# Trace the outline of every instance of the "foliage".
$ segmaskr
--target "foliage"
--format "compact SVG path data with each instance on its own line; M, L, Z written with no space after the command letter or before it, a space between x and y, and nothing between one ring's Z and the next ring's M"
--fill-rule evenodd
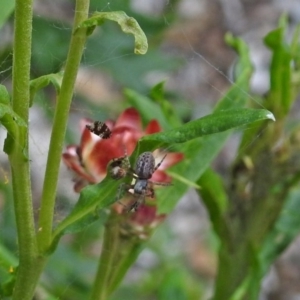
M85 46L98 46L99 35L97 31L86 41L98 25L105 29L102 41L104 47L119 40L120 31L116 33L116 28L103 23L108 20L118 23L124 33L132 34L135 42L130 44L136 54L145 54L148 47L146 36L137 21L121 11L105 12L96 12L89 18L89 0L77 0L72 33L67 29L62 35L71 35L69 49L62 72L59 67L66 54L66 43L52 56L60 58L52 62L43 57L41 65L37 63L45 53L36 50L39 45L34 36L43 40L47 27L44 20L32 20L32 0L16 0L15 9L14 54L12 80L13 86L11 94L4 85L0 85L0 121L7 133L4 149L11 167L12 187L2 184L1 189L5 199L4 215L11 210L9 201L13 201L16 224L8 224L16 228L17 246L7 239L0 242L0 297L10 296L14 299L32 299L34 295L44 294L49 299L62 298L118 299L119 291L113 294L151 236L155 226L144 227L143 233L126 230L131 214L119 214L110 208L115 201L115 195L121 181L128 182L128 178L117 181L108 176L99 183L86 186L81 192L77 202L57 224L53 223L57 199L57 184L59 176L59 168L76 77ZM214 230L220 241L218 271L214 299L257 299L261 281L271 264L293 240L300 230L300 223L295 212L299 205L299 149L298 126L286 128L289 113L298 92L299 82L294 80L299 71L299 55L298 28L291 44L285 43L286 20L283 16L278 28L267 35L265 42L272 52L270 91L265 98L262 107L247 108L252 68L247 45L240 39L227 34L226 42L237 51L239 58L236 68L236 81L219 101L211 114L183 124L181 118L165 95L163 81L153 87L149 96L144 96L145 84L141 89L139 79L145 70L151 70L157 64L162 69L174 68L179 65L176 59L169 58L170 66L161 65L161 58L156 49L151 49L146 64L141 63L137 57L115 61L102 66L111 68L113 76L127 87L123 93L128 105L138 109L145 125L155 116L165 131L141 137L130 159L133 164L141 153L162 148L179 149L184 155L185 159L167 172L173 177L173 186L156 192L158 200L157 214L169 214L190 186L196 187L208 211ZM56 104L42 194L39 200L38 216L35 220L31 182L30 158L28 152L29 122L29 108L35 104L34 99L49 83L55 86ZM170 259L161 249L151 249L160 257L162 268L153 268L154 277L163 278L162 287L152 286L148 290L157 290L157 299L197 299L202 293L202 286L193 275L174 259ZM237 158L233 163L228 184L209 166L222 149L227 139L234 131L244 129ZM95 262L84 254L94 242L102 238L102 250L96 271ZM14 7L5 2L5 9L0 18L0 24L6 20ZM61 242L62 235L77 233L76 238L70 242L70 248ZM33 33L33 45L31 49L31 25L41 21L40 33ZM133 295L122 288L122 299L140 298L139 290ZM94 55L99 52L97 47L94 53L86 52L85 63L89 64L97 59ZM77 284L75 289L64 295L64 286L68 284L70 279ZM61 39L52 27L51 37L56 44ZM61 285L51 286L51 275L61 280ZM91 293L90 279L91 267L96 273ZM128 51L127 39L117 51ZM37 78L30 80L33 65L36 69ZM161 30L162 23L154 20L156 31ZM49 278L39 281L44 269ZM129 65L137 82L128 75ZM99 227L104 228L104 234L100 238ZM66 266L58 263L66 257ZM152 20L141 19L145 24ZM141 295L147 294L147 290L142 290ZM64 274L72 274L72 280ZM92 6L98 5L92 1ZM147 281L147 275L142 280Z

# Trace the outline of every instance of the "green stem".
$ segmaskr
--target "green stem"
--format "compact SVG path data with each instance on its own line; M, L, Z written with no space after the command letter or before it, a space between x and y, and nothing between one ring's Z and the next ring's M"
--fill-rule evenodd
M60 163L63 147L69 112L73 94L73 90L86 39L86 29L82 28L78 29L78 25L88 17L89 5L89 0L77 0L75 10L74 26L67 60L66 64L60 93L58 97L54 118L47 163L41 202L40 216L39 217L38 245L40 253L45 253L51 243L52 235L53 218Z
M118 223L108 222L105 229L101 255L100 258L96 276L95 277L94 283L90 300L107 300L108 292L108 281L114 268L113 264L116 254L119 249L119 236L120 232Z
M111 275L109 279L107 291L108 296L114 292L121 282L129 269L137 259L141 251L144 246L145 242L137 241L136 237L132 237L122 241L119 246L120 249L124 249L118 259L114 265L114 271Z
M121 217L112 213L112 214L107 222L104 234L104 238L102 251L97 271L90 300L106 300L116 289L126 274L128 270L136 260L141 251L146 241L142 241L134 234L123 237L122 232L126 226L124 222L124 217L127 218L127 216L123 216Z
M219 251L218 269L217 276L215 284L215 292L213 300L226 299L231 299L231 298L237 289L242 283L245 279L249 273L249 268L251 264L251 257L250 252L247 248L246 243L242 242L238 245L231 245L229 250L228 245L222 245ZM246 298L242 297L241 300Z
M14 204L18 237L19 255L19 266L13 294L13 299L26 299L31 300L43 265L43 261L38 259L33 213L29 161L27 157L28 151L28 127L20 127L15 138L12 150L9 155L12 173L12 181ZM14 111L28 124L29 104L29 92L30 70L32 23L32 0L17 0L15 7L15 22L13 64L13 74L12 105Z

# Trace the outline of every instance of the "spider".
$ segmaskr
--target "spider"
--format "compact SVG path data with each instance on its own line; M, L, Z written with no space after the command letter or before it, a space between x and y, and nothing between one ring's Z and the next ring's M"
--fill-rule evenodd
M163 157L161 161L155 166L155 158L151 152L145 152L140 154L136 162L134 170L131 168L127 154L122 157L118 158L111 161L109 165L110 175L115 179L119 179L124 177L129 174L132 174L134 180L136 181L132 184L128 184L124 183L119 186L116 201L119 201L121 197L124 190L128 192L131 189L133 189L133 195L137 195L138 199L128 207L128 212L132 211L137 211L140 205L144 203L146 197L154 198L154 192L153 185L168 186L172 184L168 182L155 182L150 180L155 171L159 168L165 158L167 154Z

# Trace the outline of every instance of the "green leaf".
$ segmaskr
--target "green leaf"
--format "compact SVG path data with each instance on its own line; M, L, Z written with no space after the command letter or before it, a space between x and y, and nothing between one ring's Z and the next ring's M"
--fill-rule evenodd
M272 114L265 110L243 109L239 109L235 110L230 110L210 115L188 123L176 129L146 136L141 139L138 145L145 151L140 149L139 153L146 151L152 150L177 143L182 143L202 136L216 133L239 126L249 124L259 120L272 119ZM106 179L97 185L88 186L81 192L79 200L72 211L69 216L60 223L54 234L54 238L61 235L71 225L76 226L76 230L80 230L81 226L77 223L97 208L101 209L113 203L115 198L116 193L119 182L110 179ZM83 222L82 228L85 227L87 222Z
M171 168L171 173L175 172L190 181L197 181L220 151L231 133L231 131L227 131L198 138L186 143L182 144L178 148L180 152L184 153L185 157L181 163ZM249 97L249 84L253 68L250 60L249 51L246 44L240 39L228 34L227 38L227 42L234 47L240 56L239 60L237 65L239 69L237 73L237 80L216 106L214 110L216 112L220 112L223 110L235 108L242 108ZM187 185L175 179L171 188L158 189L156 193L158 195L159 203L159 213L169 213L187 190Z
M183 162L172 168L172 172L175 172L190 181L196 181L209 165L221 149L230 133L231 132L227 131L198 138L197 132L189 132L188 137L181 137L181 142L188 141L180 146L180 151L184 153L186 157ZM100 209L113 203L116 196L118 186L120 182L114 181L107 178L99 184L86 187L82 192L78 202L70 213L58 226L55 230L53 236L53 243L55 244L61 235L72 230L73 226L80 230L80 226L87 226L86 222L79 223L97 208ZM232 116L233 111L230 112L230 108L238 108L244 105L248 97L247 91L249 86L249 82L252 69L250 61L244 57L249 55L247 49L240 46L244 43L238 39L237 46L243 58L244 68L236 83L221 100L216 109L217 114L222 122L226 121L225 115ZM187 184L174 179L174 186L157 190L158 199L164 200L159 202L159 212L170 212L182 195L187 191ZM162 136L152 135L147 137L151 140L141 140L140 149L135 151L135 158L142 151L149 151L160 147L158 146L164 144L173 146L173 138L167 137L163 131ZM158 109L156 104L152 103L148 98L144 97L144 104L149 105L147 109L143 106L143 112L149 111L149 114L146 118L148 121L154 117L169 127L168 123ZM262 110L249 110L249 115L258 117L256 121L261 118L268 118L273 117L269 112ZM203 125L203 121L195 120L196 123L187 124L182 127L184 131L194 131L192 127L197 126L197 122ZM133 98L141 96L127 89L125 94ZM204 117L204 123L211 123L210 116ZM228 130L230 126L223 124L222 130ZM235 110L237 120L241 111ZM210 130L205 134L210 134L219 130ZM244 120L247 124L251 123L251 116L249 120ZM247 114L247 110L243 110L245 118ZM178 140L175 129L175 140ZM174 136L174 130L170 132ZM194 138L191 142L187 140ZM154 140L150 139L154 136ZM213 119L216 120L214 115Z
M0 296L2 300L4 298L2 297L7 297L12 296L12 295L15 285L17 275L15 271L14 273L10 274L10 278L6 281L2 283L1 282L0 289Z
M281 21L281 26L267 35L264 40L265 44L272 50L273 54L272 56L270 76L270 93L268 97L266 105L268 109L272 110L276 118L280 119L286 116L291 106L293 99L292 91L291 86L291 53L290 48L285 42L286 21Z
M183 143L204 136L218 133L239 127L255 123L256 122L266 120L271 120L275 121L273 114L267 110L261 109L233 109L229 110L226 110L214 113L196 120L189 122L180 127L162 132L142 137L138 144L138 154L147 151L170 146L179 143Z
M15 1L13 0L1 0L0 18L0 29L7 20L12 13L15 7Z
M73 26L65 26L65 23L55 19L43 18L34 14L33 19L33 24L32 25L34 29L32 32L32 56L31 65L33 66L36 77L47 74L55 73L62 68L62 62L65 62L66 56L68 52L69 45L70 39L72 33L71 28ZM51 45L49 47L46 45Z
M10 105L10 97L8 92L5 86L4 85L0 85L0 102L1 104Z
M10 267L15 266L13 267L17 266L18 262L17 258L5 247L0 243L0 267L6 270L9 270Z
M295 237L299 235L300 229L300 220L298 212L300 208L300 189L293 189L289 194L287 200L281 213L274 227L270 232L267 237L264 243L262 248L261 255L262 275L264 275L270 266L279 255L288 247Z
M12 293L16 277L16 273L18 262L17 258L5 247L1 244L0 245L0 267L5 271L7 279L2 278L0 285L0 297L2 300L1 296L10 296Z
M160 107L163 114L168 123L171 127L175 127L179 126L183 123L182 122L178 117L170 101L167 100L164 95L164 89L165 81L163 81L154 86L151 90L150 96Z
M238 79L236 84L240 84L241 88L240 92L243 93L247 93L247 85L247 81L242 81L241 82L240 77L245 75L245 73L248 77L251 73L253 68L252 65L251 61L249 57L249 50L247 44L241 39L237 37L234 37L231 33L227 33L225 36L225 40L227 44L234 48L240 55L239 59L235 65L234 73L235 75L234 77ZM243 89L242 86L246 88L246 89Z
M30 81L30 107L32 106L34 97L37 91L49 85L49 84L53 84L53 85L55 88L57 95L60 93L60 90L63 77L63 72L58 72L60 73L50 74L42 76Z
M288 196L283 209L273 228L271 228L261 247L257 248L257 251L253 251L252 255L253 261L252 259L251 267L244 282L236 292L236 295L239 290L244 292L249 298L254 300L258 298L257 294L259 290L262 278L263 278L273 263L284 251L299 234L300 230L300 221L298 212L300 208L300 189L293 189ZM232 299L242 299L238 297ZM253 295L249 296L251 292Z
M177 173L191 181L196 181L209 166L211 162L216 156L224 144L230 132L216 133L218 129L223 130L228 130L222 126L217 129L216 127L210 127L206 133L211 135L196 139L182 145L179 149L185 156L184 160L178 165L171 168L172 172ZM207 121L211 116L215 115L219 116L224 115L219 120L221 125L224 120L228 127L232 121L241 124L238 120L237 115L228 111L224 111L224 112L211 115L191 122L183 126L177 130L176 129L143 137L140 143L139 153L149 150L172 145L177 142L183 142L187 137L192 139L203 133L200 128L192 128L202 123ZM174 179L172 187L157 190L158 199L163 200L159 202L159 213L168 213L172 210L176 203L186 190L187 186L182 182ZM255 110L239 109L234 111L239 114L240 117L248 115L243 121L251 123L250 119L253 121L257 117L257 122L262 117L267 119L272 118L273 115L264 110ZM187 131L186 137L181 136L178 132L182 133ZM231 116L231 122L224 116L228 113L227 117ZM247 118L251 116L254 118ZM240 115L239 113L243 111Z
M151 101L152 100L147 97L142 95L132 90L128 89L127 88L124 92L127 101L140 112L142 116L145 123L146 124L153 119L157 120L164 130L170 129L171 127L167 120L166 119L159 106Z
M15 113L9 105L4 104L0 103L0 123L5 127L8 132L8 135L5 141L4 148L5 153L9 154L11 151L19 131L19 127L25 127L27 126L25 121ZM23 145L19 145L17 146L21 146Z
M94 185L90 185L86 187L81 191L79 199L75 206L67 217L60 223L58 225L53 234L53 243L51 247L51 251L54 249L58 240L64 233L71 232L77 232L85 228L90 224L94 222L96 216L91 215L96 209L100 209L99 210L108 206L115 202L115 200L118 188L121 182L119 181L113 180L110 178L106 177L103 181L98 184Z
M146 54L148 47L147 39L144 33L135 19L131 17L128 17L125 13L121 11L116 12L97 12L92 15L92 17L86 20L79 25L79 28L88 28L88 34L91 34L97 25L100 26L104 23L105 20L109 20L117 22L120 26L123 32L134 35L135 41L135 48L134 50L135 54Z
M0 121L6 128L10 133L13 133L13 127L12 123L17 125L20 126L26 127L27 126L24 120L15 113L10 106L3 104L0 103Z
M299 54L300 46L299 42L300 34L300 24L298 24L295 29L292 40L291 45L291 52L294 62L295 65L294 68L296 71L299 71L300 67L300 52Z
M223 183L221 177L211 169L207 169L197 182L200 187L198 192L201 196L207 208L210 215L210 219L217 233L220 234L222 227L227 223L222 221L223 215L227 208L229 200Z
M178 148L180 152L184 154L184 160L170 169L171 173L176 173L183 177L187 180L193 182L197 181L199 177L203 174L213 160L217 155L223 146L230 132L221 133L205 136L180 145ZM165 188L160 188L156 190L156 194L159 200L159 213L168 213L172 211L178 201L182 197L189 187L190 186L174 177L172 181L173 186Z

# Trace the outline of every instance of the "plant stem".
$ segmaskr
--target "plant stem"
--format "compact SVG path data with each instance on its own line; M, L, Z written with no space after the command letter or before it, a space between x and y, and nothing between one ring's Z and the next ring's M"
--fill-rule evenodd
M251 258L250 251L246 248L246 243L242 243L234 250L231 245L229 250L227 245L222 245L219 251L219 259L218 264L219 264L215 286L215 292L213 300L226 299L231 299L231 298L236 290L244 280L247 277L251 263ZM246 299L242 297L241 299Z
M77 0L75 9L74 26L68 56L66 63L60 94L58 95L56 108L54 117L53 126L50 142L49 151L46 169L42 195L38 229L38 244L39 252L42 253L46 252L51 243L52 235L53 218L60 163L63 147L69 112L72 99L74 86L86 39L86 29L82 28L78 29L78 25L88 17L89 5L89 0Z
M110 276L113 269L113 264L116 254L118 250L119 240L119 224L108 221L105 228L102 248L102 252L100 258L96 276L94 282L91 296L90 300L107 300L108 292L108 281Z
M19 254L19 266L13 294L13 299L26 299L31 300L43 265L43 261L38 259L33 213L29 161L27 156L28 150L28 127L19 127L12 149L9 155L12 173L12 181L14 204L18 236ZM15 10L13 68L13 75L12 106L14 111L28 124L29 104L29 92L30 70L32 23L32 0L16 0Z
M107 295L110 296L114 292L121 282L129 269L134 263L145 245L145 241L140 240L135 236L131 236L133 237L123 238L119 243L119 249L123 249L120 253L114 265L114 271L111 275L109 279L107 291Z
M95 279L90 300L106 300L115 290L117 288L129 269L136 260L142 249L146 241L140 239L134 234L129 236L124 235L124 225L128 216L123 216L121 217L112 213L111 215L106 223L102 251L99 262L97 273Z

